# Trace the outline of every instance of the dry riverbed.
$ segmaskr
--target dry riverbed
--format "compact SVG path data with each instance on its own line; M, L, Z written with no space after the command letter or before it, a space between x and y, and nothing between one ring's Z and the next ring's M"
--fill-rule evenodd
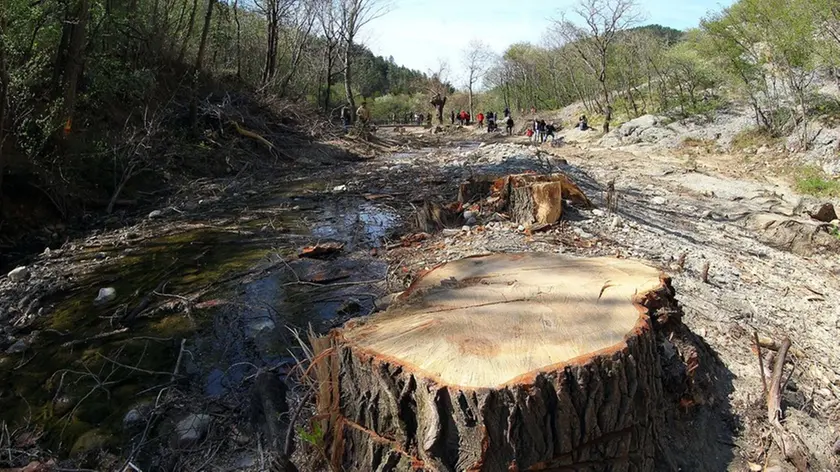
M477 254L530 251L633 258L655 266L671 275L689 327L714 349L725 367L708 397L667 414L660 434L662 453L683 470L747 470L749 463L763 464L771 441L762 400L761 372L752 343L753 333L778 340L789 335L796 350L784 396L786 427L805 441L815 471L840 468L834 450L840 413L840 354L836 342L840 320L840 260L832 247L813 246L794 253L781 247L751 222L758 213L797 216L818 202L800 198L783 185L724 177L693 162L636 147L603 150L586 143L541 149L513 140L463 134L417 140L401 151L362 162L307 169L274 182L207 182L130 226L93 233L25 261L26 273L0 281L0 385L0 407L6 427L0 436L1 467L56 460L100 470L115 470L129 463L144 471L165 467L187 470L262 470L270 459L284 454L287 424L297 419L295 460L302 471L317 467L301 457L317 450L317 431L309 430L297 407L308 392L295 365L306 356L298 341L310 328L318 334L351 318L378 310L418 274L442 262ZM445 204L456 200L459 183L472 177L564 171L597 204L595 209L568 208L561 224L535 233L492 213L477 214L473 223L422 236L412 225L413 211L429 198ZM298 258L303 246L337 242L342 248L322 259ZM603 207L607 182L613 180L619 200L615 213Z

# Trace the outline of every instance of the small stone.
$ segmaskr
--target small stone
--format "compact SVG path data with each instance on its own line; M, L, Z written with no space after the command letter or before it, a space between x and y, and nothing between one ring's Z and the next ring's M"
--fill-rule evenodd
M660 196L657 196L652 198L651 202L656 205L663 205L666 203L666 199L665 198Z
M116 298L116 292L115 288L111 287L107 287L99 289L98 295L94 301L95 304L103 304L108 303L112 301Z
M17 283L25 280L29 277L30 273L28 268L24 266L19 266L8 273L8 278L13 282Z
M617 216L614 216L611 221L610 226L613 229L617 229L621 227L623 223L622 222L621 218Z
M830 203L826 203L821 205L817 210L811 213L811 217L819 221L826 222L830 222L834 220L839 219L832 204Z
M470 226L466 225L465 225L460 229L464 232L469 232L470 230Z
M143 420L141 412L137 409L132 409L124 415L123 422L124 426L130 426Z
M466 225L469 226L475 226L477 223L477 221L475 217L471 217L466 220Z
M46 247L42 254L45 257L50 257L51 253L51 249L48 247Z
M190 414L182 420L177 423L175 427L176 440L179 447L187 447L193 445L204 437L209 427L212 417L206 414Z
M520 224L520 225L517 226L517 231L521 231L520 232L525 230L525 226Z
M98 252L95 257L98 260L103 260L107 258L107 254L104 252Z
M25 339L19 339L6 350L6 354L16 354L20 353L24 351L28 348L28 344Z
M336 186L333 188L333 192L343 192L347 190L347 186L345 185L338 185L340 186Z
M476 216L476 212L468 210L463 212L463 217L465 220L469 220L471 218L475 218Z
M161 217L162 215L163 214L161 210L155 210L151 212L150 212L148 216L149 219L153 219Z
M68 412L74 406L74 401L71 397L64 395L57 397L53 402L53 414L59 416L63 415Z
M602 210L598 209L593 209L592 212L593 215L599 217L605 216L606 213Z

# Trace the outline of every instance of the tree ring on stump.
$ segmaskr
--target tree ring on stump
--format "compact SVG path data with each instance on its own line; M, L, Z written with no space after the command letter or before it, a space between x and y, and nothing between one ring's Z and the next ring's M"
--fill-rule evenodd
M573 258L556 255L526 253L467 258L442 265L424 275L409 288L395 308L363 324L343 331L343 338L356 348L400 364L411 370L445 384L467 388L491 388L524 381L523 377L570 362L585 362L586 358L620 349L625 346L625 338L649 326L648 316L634 298L661 286L660 271L637 262L608 258Z
M661 368L648 306L673 301L673 289L659 271L642 263L612 258L576 258L553 254L525 253L473 257L444 264L422 275L388 310L361 321L353 321L312 343L318 359L324 359L315 368L318 383L317 408L325 433L325 444L335 471L401 471L405 470L476 471L568 470L653 471L655 454L654 419L662 395Z

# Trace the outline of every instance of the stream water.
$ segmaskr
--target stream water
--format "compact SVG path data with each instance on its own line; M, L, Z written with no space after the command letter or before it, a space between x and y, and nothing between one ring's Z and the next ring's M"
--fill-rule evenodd
M186 340L178 387L205 396L216 397L243 387L243 380L259 367L273 367L294 362L288 351L296 344L289 328L323 330L347 317L370 312L384 288L383 283L351 284L345 282L384 280L387 266L368 253L400 222L395 212L385 206L353 196L322 194L302 198L279 196L260 209L259 217L241 225L196 229L144 241L129 248L90 247L79 257L104 259L91 273L79 275L72 289L43 302L53 310L38 320L30 331L31 344L24 352L0 354L0 416L13 428L26 424L42 428L47 445L64 456L103 446L117 446L125 443L124 417L136 405L152 401L160 388L170 384L182 339ZM328 261L294 258L301 246L327 240L345 244L341 255ZM129 322L119 321L150 296L156 306L161 300L182 301L181 297L203 292L186 311L180 303L171 309L144 312ZM114 287L117 297L107 304L94 303L99 288ZM96 339L102 332L112 334Z

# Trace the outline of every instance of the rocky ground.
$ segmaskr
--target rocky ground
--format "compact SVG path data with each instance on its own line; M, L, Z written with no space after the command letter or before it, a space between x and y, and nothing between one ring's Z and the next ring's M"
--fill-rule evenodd
M463 131L387 138L402 141L402 148L358 163L309 167L275 182L227 180L202 187L132 225L89 235L27 261L25 270L1 280L4 340L0 341L0 381L17 386L0 399L14 407L0 445L15 453L13 467L57 457L84 457L84 464L181 467L185 470L263 470L270 457L286 454L285 433L308 389L294 366L307 354L289 329L321 332L352 317L381 309L419 273L447 260L483 253L533 251L635 258L671 274L688 326L714 349L725 367L707 396L667 416L662 435L673 464L685 470L743 470L764 462L772 441L762 401L762 376L752 340L754 333L776 340L789 336L795 348L784 396L786 427L804 441L814 470L837 470L840 409L840 354L835 343L840 325L840 259L829 224L817 223L806 213L822 203L797 195L781 180L760 173L733 179L745 166L740 159L673 152L638 142L601 142L598 133L564 132L565 146L534 147L523 137L504 138ZM566 208L562 223L536 231L511 222L505 216L468 205L457 225L425 235L412 225L416 209L429 199L445 204L456 200L459 184L467 179L523 172L559 172L569 175L596 204L596 208ZM318 435L298 421L296 460L302 471L318 468L300 454L317 451ZM297 257L303 245L342 243L341 250L327 260ZM289 386L288 400L268 406L265 391L285 391ZM604 204L609 181L619 199L614 211ZM28 411L16 397L43 390ZM51 454L35 447L41 434L50 439ZM106 433L119 435L118 440L104 441ZM61 362L42 362L45 355ZM75 382L72 390L61 379Z

